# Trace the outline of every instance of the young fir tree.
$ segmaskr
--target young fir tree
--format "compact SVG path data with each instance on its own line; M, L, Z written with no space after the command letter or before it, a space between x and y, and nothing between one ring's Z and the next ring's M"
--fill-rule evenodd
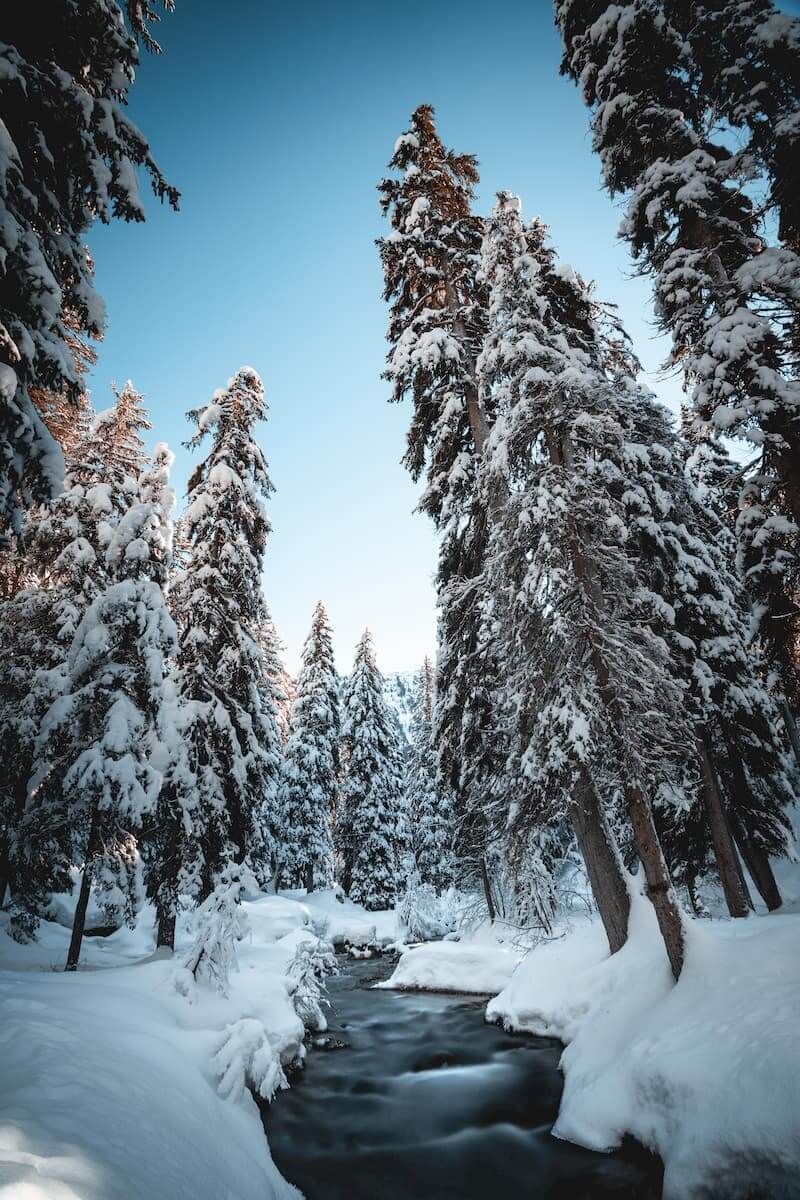
M387 378L392 382L393 399L412 398L413 412L404 462L416 480L424 473L427 481L420 506L433 519L441 538L437 583L440 645L435 740L440 757L442 790L453 790L456 805L457 849L462 881L487 880L486 859L490 839L481 809L504 756L492 722L497 688L502 672L492 641L483 570L489 517L486 500L477 487L478 468L492 419L491 396L479 397L475 366L485 323L485 295L477 276L483 222L471 212L473 189L478 180L477 163L472 155L458 155L444 147L436 131L432 108L424 104L412 114L410 129L398 138L390 164L393 175L379 183L381 205L392 229L378 242L390 312Z
M411 729L411 750L407 769L406 788L414 858L420 881L429 884L438 892L444 891L452 882L452 846L453 836L451 804L449 794L437 786L437 758L433 740L434 676L432 663L426 657L418 681L415 708Z
M105 556L110 581L91 603L75 633L67 661L63 692L44 716L37 746L39 765L31 781L30 796L49 795L52 807L62 807L74 850L82 851L83 872L66 969L77 970L91 884L96 886L107 904L123 908L130 919L136 910L137 859L135 838L158 796L162 777L152 764L160 732L167 661L176 648L176 632L161 589L169 558L169 515L159 506L170 503L168 490L145 486L114 525Z
M155 5L136 0L128 2L129 30L116 0L71 0L59 6L14 1L5 7L0 73L4 134L0 155L0 244L4 281L0 309L0 515L18 530L23 506L58 495L63 483L63 458L32 396L32 389L65 395L78 403L82 383L69 344L71 335L99 337L104 321L103 305L94 290L91 263L82 240L95 219L145 220L135 170L144 166L156 193L177 208L178 193L163 180L144 137L123 111L139 58L138 39L155 48L147 27L157 16Z
M357 646L353 670L345 685L342 704L343 778L337 820L348 832L343 855L343 882L349 897L369 910L389 909L396 902L398 876L397 831L402 805L402 795L398 773L396 735L384 697L383 681L376 664L371 636L367 630Z
M274 833L280 769L279 740L275 712L266 701L264 661L257 638L266 614L260 584L265 547L270 528L263 501L273 491L264 457L254 437L254 427L267 413L262 382L254 370L244 366L215 395L210 403L187 414L198 430L188 444L191 449L211 439L208 456L195 468L188 485L187 507L181 519L181 534L188 548L187 559L175 585L175 604L180 613L178 654L174 679L175 699L174 736L160 801L162 833L161 877L150 877L159 908L158 944L172 946L176 899L181 890L207 897L226 862L247 863L263 887L274 872Z
M566 48L561 70L579 82L593 117L594 146L600 155L607 189L629 197L622 231L644 271L653 275L657 317L674 342L670 362L683 365L698 415L723 433L744 439L756 453L742 486L737 526L739 565L754 600L754 622L791 701L798 702L797 649L800 621L798 547L800 524L800 431L796 418L800 389L796 371L798 315L800 308L800 259L795 253L798 205L793 189L798 101L796 74L798 23L779 17L771 3L690 5L679 0L632 0L614 6L591 0L557 0L556 15ZM787 245L769 245L761 228L763 216L777 216ZM730 126L743 131L739 146L731 148ZM753 197L760 183L766 195L762 204Z
M333 825L337 794L340 724L339 683L335 668L331 629L324 605L320 602L315 607L310 631L305 643L284 753L284 765L280 878L283 887L317 890L333 886Z

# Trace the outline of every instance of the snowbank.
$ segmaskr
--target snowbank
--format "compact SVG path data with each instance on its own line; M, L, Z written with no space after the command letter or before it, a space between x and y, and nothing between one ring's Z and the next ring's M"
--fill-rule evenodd
M372 946L387 946L397 939L397 924L394 909L369 912L359 905L344 897L339 888L307 894L303 891L288 892L283 894L295 898L309 911L315 934L339 948L348 945L357 947Z
M286 972L299 942L313 938L307 907L275 896L244 904L251 932L238 948L239 970L231 976L228 999L197 985L183 996L175 988L176 968L191 940L186 921L181 923L175 959L152 956L152 913L144 914L135 932L124 929L105 939L85 939L81 972L63 974L69 931L58 924L44 922L36 944L20 947L0 929L0 1030L0 1196L31 1200L146 1200L156 1197L221 1200L297 1200L299 1193L281 1178L271 1159L256 1104L243 1086L249 1050L273 1060L278 1078L281 1065L302 1058L304 1028L293 1007Z
M491 945L448 941L425 943L407 950L403 953L391 978L375 986L388 989L412 989L479 994L493 994L507 986L518 963L518 956L506 949Z
M488 1004L487 1017L512 1029L559 1037L568 1043L561 1060L566 1083L554 1135L596 1150L611 1150L627 1132L659 1154L665 1163L664 1200L688 1197L800 1196L800 916L793 914L752 917L748 920L688 923L686 963L679 982L673 986L649 903L639 896L634 898L629 941L619 953L609 958L600 923L586 921L558 940L537 947L527 957L503 992Z

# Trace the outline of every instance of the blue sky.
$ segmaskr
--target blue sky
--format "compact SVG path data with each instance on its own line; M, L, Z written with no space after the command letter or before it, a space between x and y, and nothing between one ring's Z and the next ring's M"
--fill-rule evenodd
M410 1L399 7L358 2L287 5L245 0L223 7L208 0L177 0L177 10L159 26L164 56L144 60L132 93L131 114L145 131L165 175L183 192L177 215L150 200L146 225L102 227L91 235L99 290L107 302L108 329L91 382L94 405L104 409L110 401L109 383L131 377L152 410L153 440L167 440L177 454L174 481L181 497L189 470L184 411L206 400L243 363L259 370L272 412L261 437L277 490L269 509L275 532L268 547L264 586L292 670L296 669L315 601L323 599L331 615L339 670L348 670L360 631L370 626L383 670L413 669L434 646L434 539L425 517L414 513L417 492L400 465L409 412L386 402L388 387L382 380L386 318L375 239L383 231L375 188L412 109L424 101L436 106L440 133L454 149L476 153L482 167L477 209L487 212L499 187L520 193L527 213L548 220L560 256L596 282L600 295L618 304L646 369L655 371L667 348L653 333L649 283L634 276L625 246L615 240L620 212L602 191L587 129L587 114L574 87L557 74L560 48L546 0L511 0L497 8L466 0ZM647 379L673 405L680 399L680 385Z

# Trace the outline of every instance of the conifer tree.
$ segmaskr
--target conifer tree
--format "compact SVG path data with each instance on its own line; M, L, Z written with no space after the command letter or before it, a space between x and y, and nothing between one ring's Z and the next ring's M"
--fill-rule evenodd
M484 264L491 287L491 328L479 369L486 386L494 387L502 411L490 440L491 469L515 481L505 521L498 526L494 561L498 596L506 593L509 610L505 623L517 642L508 654L519 665L513 691L538 700L526 771L539 784L515 814L544 819L567 763L567 781L585 768L597 779L602 773L602 757L613 751L638 854L643 863L674 971L680 968L679 922L659 853L651 812L652 786L688 739L695 739L714 850L732 911L744 916L737 863L725 807L712 771L716 738L747 741L746 760L770 796L745 787L735 796L737 817L771 852L785 850L784 804L792 798L774 735L777 711L749 663L735 581L727 568L720 522L704 511L686 480L676 441L664 413L633 380L623 341L603 331L602 312L578 277L557 263L538 221L523 230L517 202L501 194L485 243ZM583 626L592 670L574 663L578 619ZM630 706L630 720L616 727L617 715ZM536 644L552 647L549 653L530 654Z
M278 634L273 620L265 602L265 617L260 629L258 638L264 661L267 698L275 707L278 727L281 743L285 744L288 734L292 708L296 698L295 684L285 665L283 657L285 648Z
M120 902L130 918L135 912L136 837L158 797L162 777L153 764L160 730L167 662L176 645L176 632L160 587L169 559L168 509L171 502L168 490L149 479L113 528L105 556L109 581L90 604L77 629L68 656L63 690L43 718L37 749L42 760L31 781L30 796L49 796L51 809L61 806L73 848L82 850L83 873L66 970L77 969L91 883ZM169 459L162 449L158 457L165 467Z
M255 371L243 366L207 404L187 414L198 430L188 444L191 449L210 439L209 455L192 472L181 527L187 560L175 583L175 606L180 611L179 643L175 675L175 736L159 806L163 811L165 849L160 854L164 875L154 883L159 897L159 944L172 945L176 897L181 889L208 896L220 871L229 860L249 864L262 887L272 878L275 857L274 836L280 767L279 742L275 711L265 701L265 671L258 636L266 614L260 584L265 547L270 528L263 502L272 490L264 457L254 437L254 426L267 415L263 386Z
M453 790L457 811L458 856L466 871L486 880L487 832L481 809L504 756L492 725L494 683L502 674L487 617L484 565L490 504L477 487L479 464L492 421L492 397L478 394L476 363L485 324L485 293L477 275L483 222L471 212L473 189L478 180L477 163L472 155L458 155L446 148L436 132L432 107L423 105L412 114L410 129L399 137L389 166L394 173L379 184L381 206L392 228L379 244L390 314L387 377L392 383L394 400L411 397L414 407L404 461L415 480L425 473L426 485L419 507L432 517L441 537L437 582L439 625L438 701L434 735L441 763L441 788Z
M792 184L798 105L796 65L799 22L779 18L771 3L688 4L675 0L633 0L612 6L595 0L557 0L556 17L566 47L561 70L580 83L585 102L592 110L592 128L608 191L628 196L622 232L644 270L653 276L658 323L673 336L672 363L683 365L698 415L725 434L742 438L756 453L740 492L737 531L740 569L753 596L755 624L792 703L798 700L797 657L800 585L800 431L796 417L800 391L796 370L800 260L795 252L798 208ZM777 214L786 245L770 245L762 234L763 215ZM744 132L743 146L731 150L727 134L731 124ZM753 181L760 176L767 195L763 207L753 200Z
M376 663L371 636L366 630L357 647L353 670L345 685L342 706L343 781L337 819L349 832L344 851L344 887L352 899L369 910L389 909L396 902L399 865L397 859L397 826L403 801L397 769L397 747L396 736L384 697L383 681Z
M315 607L310 631L305 643L285 748L282 817L282 839L280 877L283 888L329 889L333 884L333 825L337 794L340 724L339 683L335 668L331 629L324 605L320 602Z
M139 59L138 40L156 49L147 26L157 18L156 6L139 0L128 2L129 29L116 0L70 0L56 8L35 2L6 5L1 52L0 86L5 134L0 152L0 245L4 282L0 304L0 517L18 531L24 506L56 496L63 485L64 459L36 403L43 391L64 396L78 404L82 383L69 343L72 336L99 337L104 323L104 308L93 287L92 262L82 241L95 219L145 220L138 188L135 168L144 166L156 193L177 208L178 193L165 182L143 136L123 110Z
M437 787L437 758L433 741L434 676L432 663L426 656L418 681L415 710L411 730L411 750L407 774L407 796L412 832L412 843L415 861L421 882L429 884L438 892L444 891L452 882L452 848L453 832L449 796Z
M48 811L49 800L45 795L28 796L39 725L47 710L67 686L67 661L75 635L89 607L111 580L106 554L116 526L136 495L136 477L145 459L140 431L150 428L141 397L129 382L115 397L113 408L94 416L84 411L79 436L69 454L65 491L53 501L29 513L19 550L25 553L24 561L30 586L5 610L12 629L22 636L19 656L11 644L3 665L3 695L9 697L1 718L11 769L3 793L10 837L3 837L5 880L26 910L29 929L35 920L36 898L51 890L63 890L71 843L69 830ZM41 837L41 830L59 830L55 839ZM23 635L21 621L28 623ZM54 786L49 797L59 793Z

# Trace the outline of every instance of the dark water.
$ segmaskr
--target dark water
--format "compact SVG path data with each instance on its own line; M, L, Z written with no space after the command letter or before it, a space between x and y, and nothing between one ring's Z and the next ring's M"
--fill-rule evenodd
M291 1088L261 1110L274 1159L280 1171L312 1200L507 1200L594 1200L600 1198L655 1200L661 1195L661 1169L659 1161L633 1146L611 1156L593 1154L550 1137L549 1132L557 1113L562 1083L557 1067L561 1048L554 1040L512 1035L483 1022L484 1000L427 993L403 993L370 990L369 984L390 974L393 964L385 959L342 962L343 973L330 981L329 1039L348 1043L344 1049L310 1049L305 1070L294 1077Z

